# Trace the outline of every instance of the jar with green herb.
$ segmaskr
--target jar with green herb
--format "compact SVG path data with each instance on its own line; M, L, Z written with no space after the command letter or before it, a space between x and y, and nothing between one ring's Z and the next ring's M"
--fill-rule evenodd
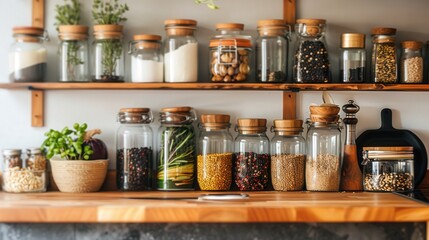
M387 28L380 27L372 29L372 40L373 44L372 57L372 78L375 83L396 83L398 79L397 60L396 37L396 28Z

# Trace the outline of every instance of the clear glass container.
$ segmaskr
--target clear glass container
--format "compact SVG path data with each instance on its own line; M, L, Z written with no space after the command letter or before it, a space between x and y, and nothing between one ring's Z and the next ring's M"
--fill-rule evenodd
M271 154L271 179L274 190L281 191L288 191L303 190L305 182L305 169L306 147L305 139L302 135L303 127L302 128L303 120L274 120L274 124L271 130L274 134L270 142Z
M134 35L133 40L129 44L129 52L128 52L131 56L131 82L163 82L164 76L164 68L162 48L161 36L157 35L141 34L143 35Z
M363 167L363 185L365 191L390 192L394 191L407 192L414 190L414 162L413 147L363 147L363 159L362 163Z
M118 121L120 124L117 131L116 142L116 167L117 175L116 179L117 187L120 190L130 191L139 190L147 190L152 189L152 178L153 150L154 138L152 129L150 124L153 120L152 111L148 108L121 108L118 114Z
M42 150L39 148L31 148L26 150L27 158L26 156L24 168L25 166L25 168L37 171L42 171L47 169L47 163L45 155L44 155Z
M157 180L157 184L156 188L159 190L195 190L196 171L196 160L197 156L196 141L196 133L193 123L197 118L194 110L190 107L173 107L160 109L160 119L161 125L158 131L158 152L156 168Z
M123 33L122 35L123 25L94 25L94 40L92 44L92 81L97 82L125 82L124 75L125 71L124 66L124 58Z
M300 83L327 83L331 81L330 76L330 66L325 36L326 19L297 19L295 27L295 31L297 35L297 40L294 58L293 71L294 81Z
M340 82L349 83L361 83L365 82L366 74L366 60L365 39L365 35L358 33L343 33L341 36L340 66Z
M200 133L198 143L199 149L197 159L197 178L200 190L211 190L224 191L230 189L232 178L232 166L233 144L233 139L231 133L229 132L230 124L230 115L213 114L201 115Z
M60 40L58 52L59 58L59 81L67 82L74 81L89 81L89 62L88 31L88 27L84 26L76 25L60 25L59 28L59 38Z
M258 191L267 190L270 186L270 165L269 140L266 134L266 119L238 119L237 122L236 130L238 134L234 141L233 171L233 190L250 191Z
M16 167L20 168L23 166L23 162L21 157L22 151L19 149L4 149L3 151L2 149L3 161L3 169L6 170L10 168L14 168Z
M401 43L402 48L401 51L401 72L400 83L423 83L424 66L424 62L423 58L422 49L423 43L418 41L405 41Z
M209 58L210 79L214 82L241 82L248 81L253 72L253 67L252 63L253 59L252 44L252 40L251 36L243 35L242 32L244 28L244 25L239 23L223 23L215 25L218 34L212 37L209 44L210 49L209 53L210 59Z
M9 50L9 78L11 82L42 82L45 80L47 67L47 50L43 42L48 39L43 28L31 27L13 27L13 36L15 41L11 46Z
M165 82L197 82L198 76L198 42L194 36L194 32L197 25L197 21L188 19L165 20L166 37L164 41L164 64Z
M290 40L290 26L283 20L272 19L274 20L262 20L258 21L258 37L256 41L256 53L258 74L257 75L257 81L264 82L286 82L288 74L288 55Z
M375 83L396 83L398 79L397 60L396 37L396 29L392 28L373 28L372 31L372 42L373 42L371 71L372 78Z

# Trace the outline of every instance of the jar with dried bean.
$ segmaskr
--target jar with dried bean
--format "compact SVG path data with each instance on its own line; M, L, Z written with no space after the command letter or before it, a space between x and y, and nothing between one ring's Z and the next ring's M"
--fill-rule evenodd
M46 170L46 166L47 164L45 156L40 148L31 148L26 150L27 157L25 161L25 168L37 171L43 170L42 171Z
M372 40L373 44L372 55L372 78L375 83L396 83L398 79L397 61L396 38L396 28L379 28L381 27L372 29Z
M402 48L401 53L401 72L400 83L423 83L423 73L424 73L423 69L424 63L423 59L422 50L423 43L418 41L405 41L401 43Z
M213 114L201 115L200 134L198 143L199 147L199 152L197 158L197 178L199 186L201 190L229 190L231 185L232 173L233 138L229 131L230 123L230 115Z
M238 134L234 142L233 171L233 189L244 191L258 191L267 190L270 186L270 165L269 140L266 134L266 119L238 119L236 128Z
M210 59L209 58L210 79L214 82L240 82L249 81L253 72L253 67L252 63L253 59L252 42L251 36L241 35L245 25L238 23L222 23L215 26L219 34L211 38L209 45L210 49L209 53Z
M306 154L305 150L306 143L302 135L303 127L302 128L303 120L274 120L274 125L271 130L275 133L270 142L271 154L271 179L274 190L283 191L288 191L301 190L304 188L305 178L305 158Z
M2 149L3 159L3 170L8 170L6 169L17 167L21 168L23 165L22 159L21 156L22 153L20 149L4 149L3 151Z
M14 193L42 192L45 192L47 188L47 175L45 170L34 170L27 168L13 167L3 171L3 176L2 187L3 191Z

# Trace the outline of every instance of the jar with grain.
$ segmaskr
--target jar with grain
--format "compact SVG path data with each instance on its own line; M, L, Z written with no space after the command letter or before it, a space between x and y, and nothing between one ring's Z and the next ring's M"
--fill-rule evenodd
M164 41L164 62L165 82L197 82L198 66L198 43L194 35L198 21L187 19L174 19L172 20L166 20L165 23L166 37Z
M405 41L401 43L402 48L401 51L401 72L400 83L423 83L424 66L424 62L422 53L422 49L423 43L418 41Z
M185 106L183 107L174 107L162 108L160 112L160 119L161 125L158 132L158 152L156 168L156 188L159 190L195 190L195 186L196 176L195 167L197 155L196 142L196 134L193 123L197 118L194 109L190 107Z
M129 44L129 52L128 52L131 56L131 82L163 82L164 74L164 69L162 49L161 36L157 35L141 34L143 35L134 35L133 40Z
M258 191L267 190L270 186L270 165L269 140L266 134L266 119L238 119L237 122L236 130L238 134L234 141L234 150L235 152L233 158L233 189L244 191Z
M271 129L274 135L270 142L271 154L271 179L274 190L281 191L288 191L303 190L305 181L305 158L306 154L305 149L306 144L303 135L302 137L303 126L302 128L303 120L274 120L274 125Z
M340 82L349 83L361 83L365 82L366 74L366 60L365 39L365 35L358 33L343 33L341 36L340 66Z
M363 147L363 159L362 163L363 167L363 185L365 191L392 192L392 191L409 192L414 189L414 160L413 147L404 146L406 147Z
M13 33L14 41L9 50L9 78L11 82L40 82L45 81L47 65L47 50L43 42L48 39L47 35L43 28L33 27L13 27Z
M294 81L298 83L327 83L331 81L330 76L330 65L325 37L326 19L297 19L295 27L295 31L297 34L297 40L294 58L293 71Z
M231 185L232 173L233 138L229 131L230 123L230 115L212 114L201 115L200 134L198 144L199 147L197 159L197 178L199 186L201 190L215 190L222 191L229 190Z
M26 150L26 152L27 156L25 160L25 168L38 171L41 170L43 170L42 171L47 169L46 164L47 166L46 158L41 149L39 148L30 148Z
M264 82L286 82L288 73L288 55L290 39L290 27L284 20L276 19L271 20L262 20L258 21L258 31L259 35L256 41L257 63L258 74L257 81Z
M396 38L396 28L385 28L380 27L372 29L372 40L373 44L372 55L372 78L375 83L396 83L398 80L397 59Z
M253 71L252 60L253 62L252 41L251 36L243 35L242 32L244 29L244 24L236 23L223 23L215 25L218 34L211 38L209 45L210 49L209 53L210 59L209 58L210 66L210 79L214 82L240 82L249 81Z
M121 108L118 114L118 121L120 124L117 131L116 142L116 181L118 190L128 191L143 190L148 190L152 189L153 144L154 138L152 129L150 125L153 120L152 111L148 108Z

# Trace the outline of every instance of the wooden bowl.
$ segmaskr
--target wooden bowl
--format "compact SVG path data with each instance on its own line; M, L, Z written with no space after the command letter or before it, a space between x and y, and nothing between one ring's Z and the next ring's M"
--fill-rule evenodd
M310 112L311 114L322 115L338 115L339 111L340 111L340 107L336 105L327 105L323 106L310 106Z

